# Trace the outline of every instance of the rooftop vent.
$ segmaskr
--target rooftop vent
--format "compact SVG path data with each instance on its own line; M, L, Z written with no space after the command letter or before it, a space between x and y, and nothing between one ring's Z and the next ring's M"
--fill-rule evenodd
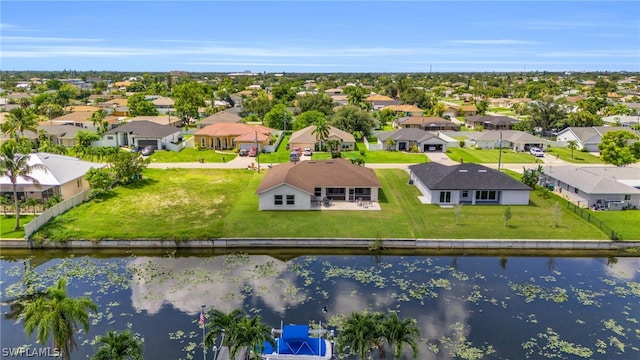
M459 172L464 173L468 172L467 171L466 169L460 169Z
M482 173L486 173L488 171L486 170L480 169L482 170L477 170Z

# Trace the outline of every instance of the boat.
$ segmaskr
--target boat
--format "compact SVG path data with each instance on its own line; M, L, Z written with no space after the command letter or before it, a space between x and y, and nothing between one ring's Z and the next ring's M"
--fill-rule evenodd
M272 329L275 339L275 348L270 342L265 342L263 346L263 351L260 355L261 360L329 360L333 358L333 343L329 340L323 337L327 331L320 326L320 329L310 329L309 325L285 325L278 329Z

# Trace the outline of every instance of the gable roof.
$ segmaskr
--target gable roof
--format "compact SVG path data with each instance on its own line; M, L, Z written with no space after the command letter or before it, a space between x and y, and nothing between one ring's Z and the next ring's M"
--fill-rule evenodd
M472 123L488 123L496 125L511 124L515 124L520 120L506 116L470 116L465 118L465 122Z
M52 122L68 121L77 122L82 122L91 121L88 119L90 119L93 113L93 111L76 111L51 119Z
M560 131L557 135L561 135L567 132L572 132L576 137L582 144L595 143L599 143L602 136L608 132L613 131L617 131L622 130L631 132L637 135L630 127L613 127L602 126L598 127L569 127Z
M583 191L589 194L640 194L640 189L633 187L634 182L640 187L640 171L636 168L590 167L577 167L569 165L563 166L552 166L545 169L543 176L547 176L558 180Z
M43 129L49 135L55 135L62 138L74 138L76 133L79 131L86 131L88 130L72 125L40 125L36 128Z
M423 112L423 109L420 108L414 105L408 105L404 104L406 105L389 105L382 108L381 110L389 109L394 111L405 112L411 112L409 113L418 112Z
M313 132L314 132L316 128L315 124L307 127L292 133L288 143L317 143L316 136ZM351 143L355 143L356 141L353 135L340 129L336 128L332 126L329 126L329 131L328 138L338 137L342 142Z
M104 135L111 135L119 133L129 133L136 136L154 138L162 138L180 132L180 129L170 125L161 125L151 121L143 120L131 121L119 126L104 133Z
M532 135L526 132L515 130L489 130L487 131L473 133L469 132L467 136L472 139L478 141L499 141L502 136L502 141L508 141L514 143L534 143L538 144L543 143L548 143L548 140Z
M133 117L126 119L127 122L146 121L153 122L159 125L172 125L181 124L182 120L177 116L165 115L159 115L157 116L139 116Z
M62 185L70 181L78 178L84 176L90 168L103 168L106 164L90 162L73 157L39 152L30 154L27 162L29 165L40 164L44 165L48 171L33 169L30 176L38 180L41 185ZM18 176L17 181L17 185L32 185L32 182ZM0 184L10 184L9 177L0 177Z
M271 189L284 184L297 188L313 195L315 187L371 187L380 188L381 184L377 177L374 170L366 167L352 164L349 160L344 159L320 160L319 161L309 160L296 163L290 162L277 165L268 170L256 191L256 194L260 194Z
M428 188L432 190L517 190L528 191L532 190L530 187L499 171L480 165L471 163L467 163L449 166L433 162L428 163L418 164L409 166L410 171Z

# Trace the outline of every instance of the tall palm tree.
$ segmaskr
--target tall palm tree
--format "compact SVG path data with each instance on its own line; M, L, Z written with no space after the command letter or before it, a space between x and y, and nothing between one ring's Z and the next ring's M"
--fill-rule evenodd
M28 304L25 308L23 316L26 333L30 335L37 329L37 340L42 344L46 343L51 335L53 339L53 346L59 350L63 359L70 360L70 352L78 347L74 337L78 330L77 321L81 324L86 333L89 329L89 311L97 312L97 306L87 297L76 299L68 297L66 289L67 283L66 278L60 278L56 284L46 289L45 295Z
M571 150L571 159L575 158L574 157L574 149L575 151L578 147L578 142L575 140L569 140L567 143L567 148Z
M2 124L1 129L3 133L13 139L17 139L19 137L24 137L24 130L30 130L35 132L38 124L38 116L29 108L15 108L10 110L8 115L6 115L5 120Z
M92 358L94 360L143 360L143 351L142 342L129 330L127 330L119 333L115 331L108 331L106 335L101 336L97 341L102 344L98 350Z
M263 350L263 345L266 340L274 346L276 345L271 333L271 327L262 321L261 316L257 315L252 317L246 316L240 318L235 327L234 332L229 338L229 342L231 347L230 352L231 358L235 358L242 350L246 350L245 355L245 359L250 359L259 360L261 351Z
M312 134L315 134L316 142L317 140L320 144L320 149L318 150L322 151L323 147L323 142L327 140L329 136L330 128L330 127L326 122L324 119L319 119L315 124L315 128L312 132Z
M5 176L9 178L11 182L16 215L16 224L14 230L19 230L20 226L20 210L17 189L17 185L18 177L32 183L37 187L40 185L37 179L34 178L30 175L33 170L42 170L47 171L46 167L41 164L28 164L29 155L18 154L19 144L15 141L11 140L4 143L0 148L0 176Z
M384 336L387 340L389 347L394 349L394 359L400 359L403 352L403 348L405 344L409 345L413 353L413 359L418 359L419 349L418 344L416 340L420 338L420 332L415 319L408 319L400 320L396 312L390 312L385 318L383 324L382 324Z
M208 347L214 345L215 341L219 336L223 336L222 341L222 346L229 346L229 337L234 335L235 327L240 319L245 315L243 311L239 309L236 309L228 313L226 313L216 309L212 309L209 313L209 318L207 324L208 330L205 337L205 345Z
M384 144L388 151L392 151L390 150L395 147L396 143L396 142L393 138L389 136L385 141Z
M349 354L355 354L362 360L371 358L371 349L378 349L382 355L384 352L384 334L382 325L384 316L380 313L365 312L353 313L345 320L340 328L339 334L337 340L338 353L344 353L347 348L349 349Z
M108 123L104 120L107 115L107 114L104 109L100 109L94 112L93 112L90 118L98 134L101 134L107 131L107 129Z

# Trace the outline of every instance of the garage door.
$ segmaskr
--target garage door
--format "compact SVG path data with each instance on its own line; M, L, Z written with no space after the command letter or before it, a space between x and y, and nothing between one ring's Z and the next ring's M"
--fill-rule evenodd
M143 148L150 145L155 147L157 150L157 140L138 140L138 146L141 148Z

